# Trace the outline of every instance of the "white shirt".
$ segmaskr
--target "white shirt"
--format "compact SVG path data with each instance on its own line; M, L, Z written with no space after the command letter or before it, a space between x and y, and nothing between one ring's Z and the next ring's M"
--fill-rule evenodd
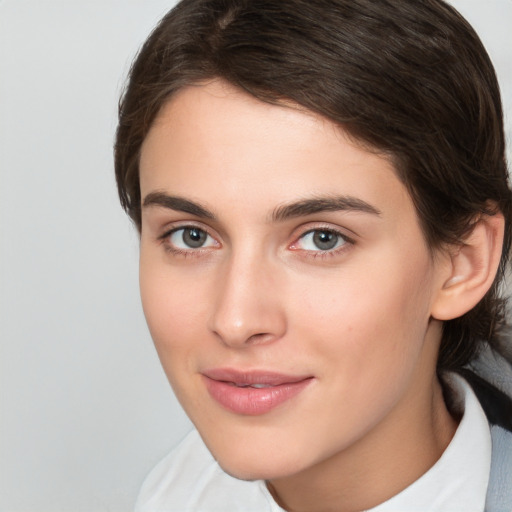
M458 375L448 374L443 380L458 403L458 408L463 415L460 423L452 440L437 463L421 477L397 495L367 512L409 512L413 510L421 512L484 512L485 502L490 473L492 448L490 430L484 411L469 384Z
M491 465L491 440L489 426L484 413L469 384L456 374L449 374L444 381L459 404L463 417L451 442L437 463L420 478L393 498L373 508L369 512L483 512ZM221 469L203 443L198 433L194 430L165 458L152 470L143 485L136 504L135 512L283 512L272 497L263 481L242 481L228 475Z

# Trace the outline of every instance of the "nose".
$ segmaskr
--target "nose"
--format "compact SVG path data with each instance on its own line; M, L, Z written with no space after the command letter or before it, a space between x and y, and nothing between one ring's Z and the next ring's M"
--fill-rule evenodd
M217 277L216 285L217 291L209 324L210 330L227 346L234 348L241 348L257 344L270 343L282 337L286 331L286 324L285 305L282 301L282 289L280 275L276 268L262 258L247 258L239 257L226 261L224 267Z

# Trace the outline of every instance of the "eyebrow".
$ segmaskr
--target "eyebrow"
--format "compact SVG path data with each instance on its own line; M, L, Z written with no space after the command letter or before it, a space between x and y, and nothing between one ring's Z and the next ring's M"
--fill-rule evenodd
M350 196L329 196L301 200L277 207L272 213L270 218L272 222L279 222L298 217L310 215L323 212L346 211L360 212L380 216L381 214L380 210L363 200ZM143 207L158 206L194 215L196 217L214 220L216 218L214 214L201 204L178 196L172 196L159 191L150 193L144 198Z
M151 206L158 206L194 215L194 216L207 219L215 219L215 215L206 208L198 203L186 199L181 197L168 195L162 192L150 192L144 199L143 204L143 208Z
M272 221L277 222L297 217L309 215L322 212L346 211L361 212L381 216L381 211L365 201L351 196L329 196L302 200L288 204L283 205L274 210L271 217Z

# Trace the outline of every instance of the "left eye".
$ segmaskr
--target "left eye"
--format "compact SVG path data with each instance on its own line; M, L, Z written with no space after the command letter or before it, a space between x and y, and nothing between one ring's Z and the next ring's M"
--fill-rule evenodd
M329 251L343 246L347 241L341 234L335 231L323 229L325 230L312 230L302 235L299 241L299 249L310 251Z
M172 246L178 249L196 249L214 246L216 245L215 240L205 231L199 228L192 226L180 228L173 231L169 236L169 241Z

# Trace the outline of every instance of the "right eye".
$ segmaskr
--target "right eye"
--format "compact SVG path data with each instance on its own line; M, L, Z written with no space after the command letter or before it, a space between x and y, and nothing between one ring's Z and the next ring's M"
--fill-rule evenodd
M195 226L186 226L172 230L166 237L171 248L171 249L184 250L190 250L210 247L214 247L218 245L214 238L209 235L206 231Z
M300 239L301 249L309 251L321 251L323 252L332 251L343 246L347 243L347 238L338 232L330 229L317 229L306 232Z

